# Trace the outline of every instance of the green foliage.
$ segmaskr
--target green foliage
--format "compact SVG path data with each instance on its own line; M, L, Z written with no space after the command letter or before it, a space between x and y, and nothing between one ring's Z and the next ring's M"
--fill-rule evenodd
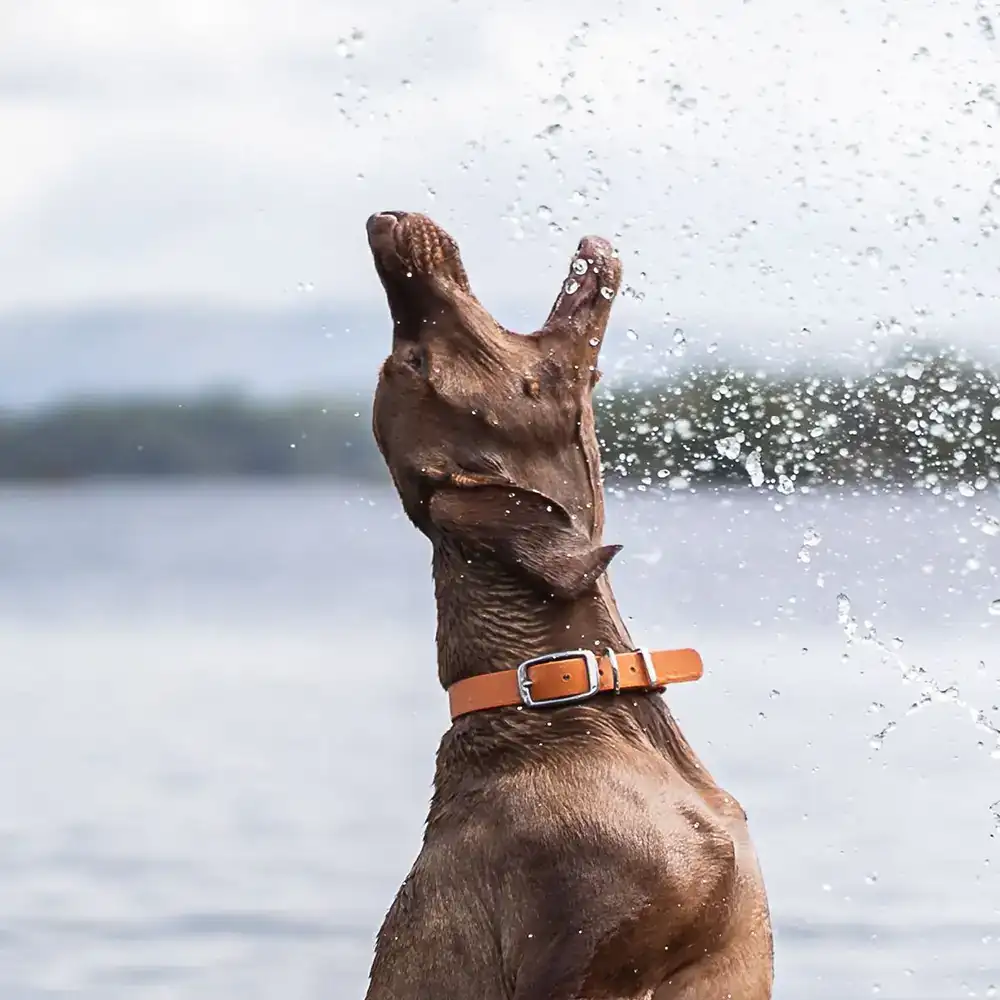
M371 441L370 410L348 401L327 405L312 401L268 405L223 394L181 401L145 400L79 402L29 415L9 414L0 418L0 479L60 479L96 476L274 476L333 474L357 478L384 476L381 461Z
M608 392L597 402L607 476L647 486L666 480L674 486L707 482L749 482L757 457L764 480L789 493L794 487L823 483L846 484L870 481L904 485L973 484L1000 479L1000 375L985 366L959 356L910 350L884 369L858 380L831 376L774 377L733 370L692 370L669 383Z
M967 484L972 489L1000 479L1000 374L962 356L909 351L885 369L857 380L829 375L774 376L733 370L691 370L668 382L602 390L597 402L597 419L609 481L625 481L640 489L660 485L763 481L785 492L805 485L874 482L905 485ZM332 405L310 400L270 405L229 395L209 395L183 401L137 400L78 402L32 414L0 414L0 479L68 479L96 476L276 476L335 475L359 479L384 479L386 475L371 436L369 402L340 401Z

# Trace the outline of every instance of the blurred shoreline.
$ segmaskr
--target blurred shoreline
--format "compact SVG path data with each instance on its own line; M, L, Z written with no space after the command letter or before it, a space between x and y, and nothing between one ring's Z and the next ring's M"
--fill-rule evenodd
M668 379L599 387L595 405L608 481L645 488L714 485L769 485L784 493L807 487L864 484L927 488L959 484L979 491L1000 480L1000 370L964 355L908 348L883 367L864 376L802 373L779 375L732 367L692 368ZM388 480L371 434L369 405L344 394L297 396L276 403L225 390L174 397L144 396L71 400L28 412L0 412L0 481L58 483L89 479L325 477L384 483Z

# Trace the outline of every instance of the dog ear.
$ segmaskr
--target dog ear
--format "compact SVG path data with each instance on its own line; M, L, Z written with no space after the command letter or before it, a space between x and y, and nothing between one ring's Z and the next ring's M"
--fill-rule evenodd
M544 595L569 600L582 596L594 585L622 546L617 545L595 546L562 505L539 492L481 477L459 475L451 478L452 485L437 488L429 501L429 516L436 529L455 540L473 557L478 553L487 553L521 573L532 586Z

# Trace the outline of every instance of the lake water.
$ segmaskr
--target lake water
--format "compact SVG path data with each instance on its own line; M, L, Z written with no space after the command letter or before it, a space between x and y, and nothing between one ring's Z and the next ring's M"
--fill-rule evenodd
M239 483L8 489L0 494L0 993L3 1000L66 996L98 1000L306 1000L363 996L374 932L419 844L437 741L448 720L435 676L428 544L400 517L394 495L366 486ZM616 591L638 639L651 646L696 645L706 658L706 679L668 692L671 704L708 767L746 806L768 884L776 931L777 998L983 998L1000 980L1000 834L990 805L1000 799L1000 760L990 758L996 740L973 724L968 706L988 710L1000 701L1000 618L988 612L1000 592L1000 539L976 527L976 504L1000 514L1000 497L794 496L734 492L635 496L610 503L607 539L627 545L612 567ZM897 659L960 691L908 715L923 685L904 682ZM881 644L859 640L872 621Z

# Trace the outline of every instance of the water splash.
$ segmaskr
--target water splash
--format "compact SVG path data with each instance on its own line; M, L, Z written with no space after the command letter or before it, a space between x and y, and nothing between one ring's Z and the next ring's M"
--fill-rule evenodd
M874 750L881 750L883 746L886 737L897 728L897 723L890 721L883 729L869 738L869 746Z
M819 545L822 540L822 536L815 527L810 526L805 531L803 537L803 545L810 547L815 547Z
M682 356L686 350L686 338L683 329L677 327L674 331L672 337L674 347L671 348L671 354L676 357Z
M741 439L735 436L729 436L716 440L716 448L720 455L731 460L738 460L741 452Z
M980 745L985 747L991 742L990 757L1000 761L1000 725L984 710L965 701L954 684L942 684L923 666L907 663L899 653L902 643L897 640L887 643L879 638L873 625L865 621L866 628L859 641L872 646L880 651L883 663L895 666L899 671L904 683L917 685L918 693L917 698L906 714L911 715L934 703L946 703L953 704L968 714L975 728L988 736L989 740L981 740ZM836 597L837 619L849 643L858 641L859 624L852 612L852 605L848 596L842 592ZM899 727L891 721L871 738L873 748L880 749L887 735Z
M810 526L805 531L803 536L802 545L797 554L797 558L800 563L809 564L812 560L812 550L818 546L822 540L822 536L815 528Z
M339 38L335 44L334 49L335 53L341 58L346 60L353 59L363 45L365 40L365 34L359 29L354 27L348 36Z
M836 600L837 618L838 623L842 628L849 641L853 641L858 631L858 625L857 621L852 614L852 607L850 599L845 593L841 592L837 596Z

